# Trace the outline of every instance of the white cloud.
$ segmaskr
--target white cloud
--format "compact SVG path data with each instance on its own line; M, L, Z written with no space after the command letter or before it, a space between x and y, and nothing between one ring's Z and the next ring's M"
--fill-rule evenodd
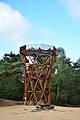
M32 26L28 19L27 19L21 15L21 13L17 10L12 9L8 4L1 2L0 3L0 39L1 37L0 42L3 38L6 42L8 39L8 43L9 41L11 42L12 40L12 43L15 43L19 45L24 44L26 41L27 43L30 42L30 35L32 31Z
M64 6L69 14L76 19L80 20L80 0L56 0L59 1L60 4Z
M41 27L40 31L42 32L40 33L46 37L49 37L52 33L50 29L49 28Z

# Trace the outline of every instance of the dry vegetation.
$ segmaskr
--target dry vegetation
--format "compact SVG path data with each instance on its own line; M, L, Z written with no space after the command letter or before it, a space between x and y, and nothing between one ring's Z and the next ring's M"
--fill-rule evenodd
M51 110L45 110L33 112L34 109L36 109L35 106L30 106L22 105L21 102L18 102L6 100L1 99L0 102L0 120L80 120L80 108L64 107L55 106L55 109Z

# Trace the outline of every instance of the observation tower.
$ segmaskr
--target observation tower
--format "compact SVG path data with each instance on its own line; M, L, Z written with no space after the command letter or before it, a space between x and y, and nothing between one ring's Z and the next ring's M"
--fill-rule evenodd
M54 65L56 53L56 49L55 47L51 45L37 44L26 44L28 45L21 46L20 49L20 56L22 60L24 67L24 89L23 100L25 100L27 105L32 104L36 105L37 104L49 104L49 105L51 104L50 87L50 76L52 68L53 63Z

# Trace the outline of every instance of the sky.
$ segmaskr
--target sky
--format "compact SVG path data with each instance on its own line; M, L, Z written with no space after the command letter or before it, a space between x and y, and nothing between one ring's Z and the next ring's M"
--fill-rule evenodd
M3 57L5 53L9 53L12 51L17 54L18 52L19 54L19 47L26 44L43 44L52 45L56 47L56 48L60 47L64 48L66 55L67 58L71 58L71 62L72 61L76 62L80 57L80 0L0 0L0 58L2 58Z

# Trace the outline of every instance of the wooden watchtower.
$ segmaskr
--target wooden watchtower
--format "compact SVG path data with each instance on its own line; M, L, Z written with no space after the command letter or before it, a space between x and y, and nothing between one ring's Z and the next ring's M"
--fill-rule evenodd
M49 104L51 104L50 87L50 76L52 68L53 63L54 65L55 60L56 48L54 46L41 44L40 45L36 44L30 44L20 47L20 56L23 62L24 66L24 92L23 99L27 98L26 99L26 103L27 105L30 104L40 104L42 103L51 105Z

